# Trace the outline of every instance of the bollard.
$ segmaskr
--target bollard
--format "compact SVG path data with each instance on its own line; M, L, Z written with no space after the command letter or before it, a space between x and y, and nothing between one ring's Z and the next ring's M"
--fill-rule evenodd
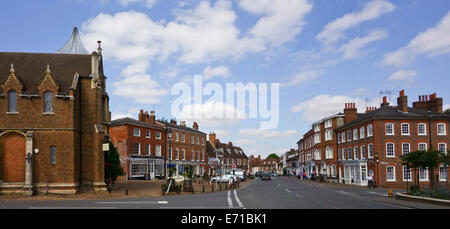
M214 192L214 185L212 185L212 192Z
M221 190L222 190L221 185L220 183L219 188Z
M389 189L388 192L388 197L393 197L393 194L391 189Z
M203 185L202 191L204 194L205 190L205 186Z
M226 184L225 186L225 190L227 190L228 189Z
M126 196L128 196L128 188L127 186L125 192Z

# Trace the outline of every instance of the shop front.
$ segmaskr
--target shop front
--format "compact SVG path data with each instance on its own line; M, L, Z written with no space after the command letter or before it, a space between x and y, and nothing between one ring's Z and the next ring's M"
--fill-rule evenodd
M344 168L344 176L345 184L350 184L358 186L368 186L367 175L367 161L365 160L356 160L352 161L345 161L343 162Z
M165 158L151 155L131 155L129 160L130 166L129 165L130 171L129 170L130 179L144 179L146 180L159 178L160 179L164 178L164 159Z

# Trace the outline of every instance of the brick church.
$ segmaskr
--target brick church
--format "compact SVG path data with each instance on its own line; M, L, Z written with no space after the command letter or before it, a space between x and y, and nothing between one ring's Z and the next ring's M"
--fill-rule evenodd
M106 92L106 78L103 72L102 51L100 44L95 52L89 53L81 42L77 29L75 28L71 37L64 47L54 53L22 53L0 52L0 193L19 193L30 194L29 190L34 193L76 194L81 188L91 190L101 191L105 190L104 174L104 155L101 145L108 142L108 124L110 120L109 103L109 98Z

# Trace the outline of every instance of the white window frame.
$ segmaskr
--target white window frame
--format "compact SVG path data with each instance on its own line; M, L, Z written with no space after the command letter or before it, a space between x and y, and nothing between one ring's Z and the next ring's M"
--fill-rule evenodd
M177 141L178 143L179 139L179 133L177 132L175 132L175 141Z
M428 172L429 174L428 168L422 169L420 167L419 172L419 181L427 181L429 180L429 176ZM421 176L422 174L421 172L423 171L424 172L424 176L423 177Z
M440 166L439 169L439 181L447 181L448 171L445 171L445 167L444 166ZM442 175L443 174L445 175Z
M359 154L358 156L359 152L359 147L357 146L356 145L353 149L353 158L354 160L358 160L359 158Z
M360 130L360 139L364 139L365 137L365 127L361 127Z
M365 159L367 154L367 156L369 155L366 153L367 151L367 147L364 145L363 144L360 148L361 159Z
M448 135L446 133L446 124L444 123L438 123L437 126L437 135L442 136ZM442 125L443 125L443 133L439 133L439 126Z
M141 136L140 133L140 129L138 128L133 128L133 136L136 137L140 137ZM138 132L137 136L136 134L136 129Z
M386 145L386 157L389 158L395 158L395 144L392 142L387 142ZM392 144L392 155L389 155L388 146L389 145Z
M136 155L141 155L141 144L140 143L133 143L133 154ZM136 148L134 148L136 144L138 145L138 153L136 154L134 149Z
M179 156L180 153L179 148L176 148L176 156L175 160L179 160L180 158L180 154Z
M395 182L396 180L395 166L391 166L393 165L389 166L386 166L386 181L389 182ZM390 179L389 178L389 168L392 168L392 177L394 178Z
M410 124L408 123L401 123L401 135L406 136L407 136L411 135L410 126ZM404 125L408 127L407 128L408 132L406 133L404 133Z
M146 130L146 137L147 139L151 138L151 131L150 130Z
M445 154L447 154L447 144L442 142L441 142L439 143L438 144L438 150ZM440 146L443 145L444 145L444 150L442 151L440 150Z
M427 143L421 142L418 144L418 150L426 151L428 148ZM425 145L425 149L420 149L420 145Z
M182 153L182 160L186 160L186 152L184 148L183 147L181 151Z
M358 140L358 129L354 129L353 132L353 138L354 142L356 140Z
M417 126L417 132L419 136L426 136L427 134L427 127L425 123L418 123ZM419 126L423 126L423 131L425 132L421 133L420 133L419 129L420 130Z
M368 158L370 159L374 158L374 146L371 142L371 144L368 144L367 151Z
M352 141L352 131L350 130L348 131L347 132L347 141Z
M344 149L346 148L342 149L342 160L346 160L346 149Z
M405 148L404 147L407 143L408 147L408 153L407 153L408 155L411 151L411 144L407 142L403 142L402 145L402 155L406 155L404 150Z
M394 127L395 127L394 123L386 123L385 126L385 135L387 135L391 136L395 135L395 131ZM391 130L392 128L392 133L388 133L388 125L391 125L392 126Z
M370 123L367 127L367 137L372 137L373 135L373 125L371 124Z
M403 172L403 181L412 181L412 175L411 168L408 168L408 172L407 170L407 166L403 166L402 168ZM407 174L408 176L408 177L406 176Z
M146 155L151 155L151 144L146 144Z
M155 155L158 156L162 156L162 150L161 145L155 145ZM159 147L159 151L158 149Z
M155 132L155 139L161 139L161 132Z

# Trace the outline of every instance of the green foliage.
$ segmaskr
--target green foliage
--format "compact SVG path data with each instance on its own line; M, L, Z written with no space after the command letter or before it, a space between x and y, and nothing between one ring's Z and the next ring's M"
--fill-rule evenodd
M116 180L118 176L120 176L124 175L124 173L120 163L119 155L114 145L110 142L109 145L109 151L105 151L105 180L106 184L110 187Z
M442 163L448 163L449 157L443 153L439 151L430 149L426 151L417 151L411 152L406 155L401 155L402 163L410 168L420 169L419 168L425 169L423 168L428 168L430 172L429 174L430 178L431 176L430 183L433 189L434 187L434 169ZM416 179L417 185L418 187L418 179Z
M450 109L448 109L444 112L447 114L450 114Z
M273 154L268 155L266 159L274 159L272 158L277 159L280 157L276 154L272 153Z
M172 178L174 173L176 172L176 168L174 167L170 167L168 170L169 179L170 178Z
M194 168L191 166L186 166L184 169L183 177L184 176L186 178L188 178L188 180L192 180L193 178Z

